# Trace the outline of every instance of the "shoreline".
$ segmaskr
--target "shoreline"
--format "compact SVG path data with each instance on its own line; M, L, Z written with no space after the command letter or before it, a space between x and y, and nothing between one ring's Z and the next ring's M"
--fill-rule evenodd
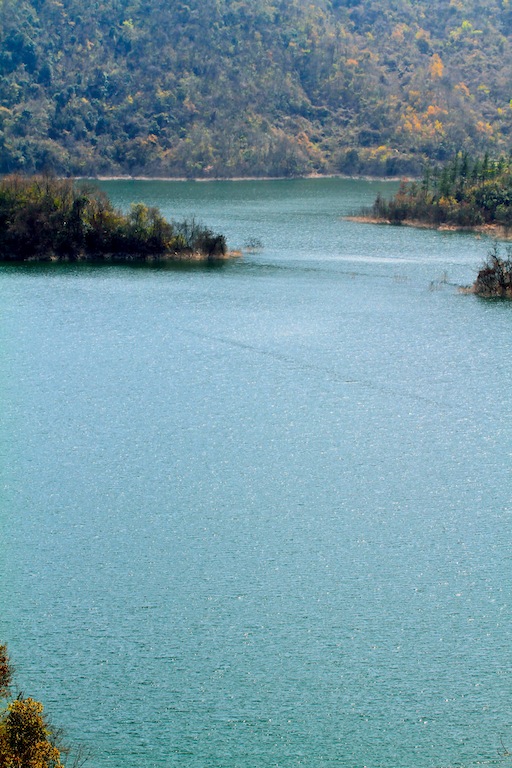
M397 183L401 181L412 181L415 177L404 176L398 177L387 177L363 176L340 174L312 174L300 176L246 176L224 177L175 177L153 176L141 176L123 175L118 175L78 176L70 177L77 180L90 181L145 181L156 182L160 181L169 182L195 182L199 183L220 182L261 181L286 181L324 179L336 179L373 182L388 182Z
M127 253L90 254L83 252L73 257L58 255L52 252L25 258L0 258L0 264L7 265L61 264L103 266L143 266L206 265L220 265L241 258L243 254L241 250L229 250L222 254L211 256L200 251L172 252L139 256Z
M444 224L435 224L418 220L404 220L399 223L394 223L389 220L361 215L343 216L344 220L375 225L400 227L404 226L412 228L436 230L442 232L465 232L497 238L503 240L512 240L512 229L499 224L488 224L469 226L458 226L454 224L442 223Z

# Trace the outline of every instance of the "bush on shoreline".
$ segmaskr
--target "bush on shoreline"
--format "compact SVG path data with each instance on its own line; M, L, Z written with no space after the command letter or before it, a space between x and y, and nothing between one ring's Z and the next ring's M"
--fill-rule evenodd
M12 174L0 181L0 260L15 262L40 261L98 261L143 262L199 258L209 261L225 258L227 250L225 238L192 220L179 223L165 221L158 209L140 203L134 204L126 215L115 208L102 191L91 186L78 185L72 180L44 176L24 177Z
M488 298L512 298L512 247L507 247L505 256L501 255L497 244L495 243L489 253L486 260L479 271L476 279L472 287L472 292L480 296Z

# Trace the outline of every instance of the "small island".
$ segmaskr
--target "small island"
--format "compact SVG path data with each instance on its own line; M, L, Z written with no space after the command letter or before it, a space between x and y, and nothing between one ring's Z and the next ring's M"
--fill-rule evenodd
M165 220L158 209L140 203L132 204L129 214L124 214L113 206L105 194L94 186L44 175L26 178L18 175L11 175L0 180L0 262L83 262L106 263L219 262L229 257L224 236L213 232L195 221L171 222Z

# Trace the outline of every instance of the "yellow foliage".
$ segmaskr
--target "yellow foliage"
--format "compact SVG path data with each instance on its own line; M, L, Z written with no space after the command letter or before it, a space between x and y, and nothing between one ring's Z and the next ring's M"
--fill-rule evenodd
M406 111L402 116L402 128L406 133L415 134L422 138L427 139L439 138L445 135L445 129L443 123L438 119L432 120L432 118L447 114L446 110L434 105L430 105L424 113L418 114L413 107L408 107Z
M449 36L451 40L458 41L463 37L466 37L484 34L482 30L476 29L473 27L472 23L467 20L463 20L460 26L450 31Z
M483 34L483 30L475 29L472 24L472 23L467 20L464 20L461 25L461 29L469 34L474 35L479 35Z
M423 129L423 126L417 114L415 113L414 113L411 118L413 130L415 132L421 133Z
M399 23L394 28L391 36L395 40L399 42L403 42L405 36L405 32L409 31L409 27L404 23Z
M476 124L476 128L479 133L487 135L489 137L493 137L493 129L490 123L482 121L478 121Z
M442 60L438 54L434 54L432 57L430 67L430 74L433 79L439 79L443 77L444 70L444 66Z
M51 733L44 719L42 704L30 698L13 700L8 706L5 714L0 724L0 765L4 768L62 768L59 749L51 743Z
M382 145L376 148L375 148L370 151L368 156L373 159L377 159L382 162L393 155L393 150L386 145Z
M466 98L471 98L471 94L466 84L462 82L461 82L454 86L454 90L463 94Z
M422 125L417 114L415 110L411 108L407 108L407 113L404 117L404 121L403 125L406 131L412 133L420 133L422 130Z
M453 196L441 196L439 200L439 205L442 206L452 206L457 204L457 202Z

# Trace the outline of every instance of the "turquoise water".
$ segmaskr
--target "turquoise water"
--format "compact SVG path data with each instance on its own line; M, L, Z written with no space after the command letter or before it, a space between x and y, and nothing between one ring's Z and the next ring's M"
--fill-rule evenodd
M435 768L512 765L511 624L512 305L459 294L456 285L471 283L490 243L468 235L356 224L342 219L393 185L335 180L203 183L111 182L103 185L120 207L141 199L175 218L194 215L226 236L233 249L258 238L262 247L219 269L157 269L61 266L0 268L2 460L0 530L0 638L8 642L17 667L17 687L45 702L54 722L65 727L70 742L90 747L93 768L317 768Z

